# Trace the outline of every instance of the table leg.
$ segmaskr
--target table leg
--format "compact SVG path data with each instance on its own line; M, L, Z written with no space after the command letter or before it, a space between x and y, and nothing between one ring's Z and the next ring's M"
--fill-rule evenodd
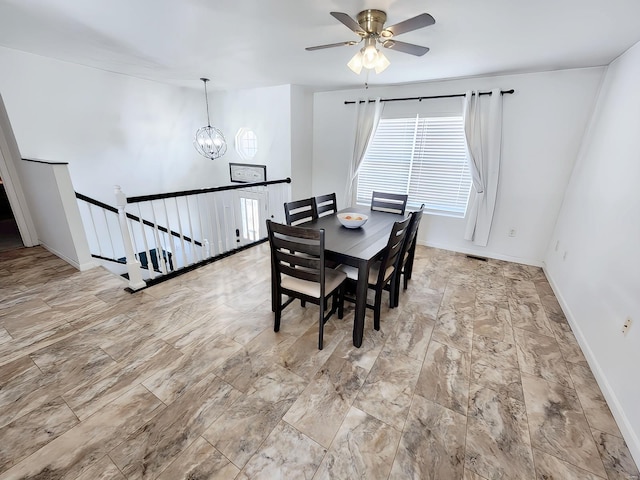
M353 345L359 348L362 344L366 311L366 307L368 283L368 274L369 266L367 262L361 261L358 266L358 277L356 285L356 298L354 318Z

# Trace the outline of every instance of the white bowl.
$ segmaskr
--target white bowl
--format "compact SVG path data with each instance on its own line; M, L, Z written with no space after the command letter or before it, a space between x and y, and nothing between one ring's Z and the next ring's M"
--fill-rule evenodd
M365 224L369 217L365 214L354 212L346 212L337 214L338 219L343 226L347 228L358 228Z

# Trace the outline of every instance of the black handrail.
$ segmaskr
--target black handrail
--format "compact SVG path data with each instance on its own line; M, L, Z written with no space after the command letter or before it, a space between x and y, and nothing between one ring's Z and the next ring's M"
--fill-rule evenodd
M36 159L23 158L22 160L24 161L49 165L68 165L68 162L57 162L44 160Z
M117 214L118 210L114 207L77 192L75 192L76 198L109 211ZM139 217L129 213L126 213L127 218L137 222L141 222L145 225L155 229L156 225L147 220L141 219ZM165 233L170 233L172 236L180 238L181 234L172 230L170 231L166 228L157 224L157 229ZM187 236L181 236L185 241L193 243L198 246L202 246L201 241L194 240Z
M291 183L290 177L285 179L251 183L243 183L236 185L228 185L216 187L167 193L130 197L127 198L127 203L135 203L175 197L202 194L214 192L231 190L248 188L249 187L264 186L283 183Z
M112 212L114 213L118 213L118 209L114 207L82 194L77 192L75 192L75 197L86 202L102 208Z
M122 261L122 260L109 257L107 257L95 254L91 254L92 257L95 258L102 260L109 261L116 263L122 264L126 264L126 261Z

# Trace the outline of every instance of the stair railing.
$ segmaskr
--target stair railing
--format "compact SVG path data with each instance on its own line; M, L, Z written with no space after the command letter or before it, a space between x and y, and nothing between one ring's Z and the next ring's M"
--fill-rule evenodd
M113 207L80 194L75 195L85 204L81 210L93 256L101 259L126 265L130 289L134 291L177 274L200 264L205 264L233 252L266 240L265 219L284 222L283 203L290 200L290 178L273 181L232 185L205 189L132 197L127 197L117 185L115 191L117 208Z

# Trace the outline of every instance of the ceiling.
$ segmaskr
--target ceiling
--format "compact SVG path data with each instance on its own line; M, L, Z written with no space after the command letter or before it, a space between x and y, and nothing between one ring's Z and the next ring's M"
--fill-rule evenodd
M307 52L304 47L357 39L355 34L328 14L332 11L344 12L354 17L361 9L374 8L387 11L389 26L427 11L437 20L435 25L399 36L398 40L426 46L432 50L422 57L386 50L391 66L379 75L369 74L369 85L395 84L482 75L525 72L605 65L640 40L640 0L542 0L534 1L490 0L321 0L58 0L0 0L0 45L10 48L105 70L176 85L201 88L200 77L209 76L211 89L251 88L287 84L306 85L318 91L362 86L367 80L364 72L358 77L345 66L360 46L343 47Z

